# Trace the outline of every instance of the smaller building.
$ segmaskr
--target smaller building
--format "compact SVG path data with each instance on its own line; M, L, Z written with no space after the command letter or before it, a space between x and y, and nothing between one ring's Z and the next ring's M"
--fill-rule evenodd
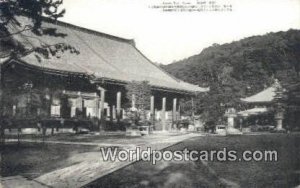
M268 130L276 125L276 130L283 130L284 109L283 98L284 98L283 94L285 90L282 87L276 79L273 85L258 93L254 95L241 99L241 101L245 103L247 107L247 109L237 113L239 121L240 127L242 128L245 126L252 126L261 127L262 130Z

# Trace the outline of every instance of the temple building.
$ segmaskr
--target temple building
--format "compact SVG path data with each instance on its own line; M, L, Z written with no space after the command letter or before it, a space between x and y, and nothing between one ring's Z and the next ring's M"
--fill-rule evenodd
M276 92L276 88L277 87L275 84L254 95L244 98L240 99L247 107L247 109L239 112L237 113L239 120L240 127L242 128L250 126L267 126L274 125L275 121L274 122L274 117L273 106L275 98Z
M178 119L179 99L192 96L199 92L205 92L209 89L184 82L170 75L153 63L137 49L133 40L125 39L58 21L54 22L45 21L42 27L44 32L42 36L35 35L30 31L18 32L17 28L11 27L11 32L16 33L13 37L22 42L26 47L31 48L47 45L49 46L64 43L73 47L70 51L62 49L54 55L44 58L34 51L28 55L1 60L1 84L6 92L3 100L5 104L7 116L11 116L23 122L38 118L60 123L68 122L75 119L93 120L102 122L106 127L100 126L101 129L109 129L105 122L121 121L126 118L125 106L128 102L125 85L133 81L147 81L151 87L151 106L148 113L159 121L173 120ZM25 17L18 17L19 22L24 26L32 23ZM171 125L155 127L158 130L169 130Z
M290 85L285 88L282 87L278 80L275 80L275 83L271 86L260 92L252 96L247 97L240 100L247 105L247 110L241 111L237 113L240 120L240 126L242 127L246 125L241 121L250 120L252 125L269 126L274 126L276 130L293 129L298 127L299 121L300 109L300 89L299 84Z

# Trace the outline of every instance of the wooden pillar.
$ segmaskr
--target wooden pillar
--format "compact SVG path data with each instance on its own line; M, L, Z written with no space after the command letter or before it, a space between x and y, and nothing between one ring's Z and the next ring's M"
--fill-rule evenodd
M116 118L116 108L114 104L112 107L112 117L114 121Z
M174 129L174 125L177 119L176 115L178 114L176 114L177 110L177 98L174 98L173 101L173 108L172 115L172 119L173 123L172 121L173 127Z
M82 106L81 104L82 108L81 110L82 112L82 117L85 118L87 117L85 106L85 102L84 98L81 98L81 100Z
M116 105L117 103L116 108L116 112L117 122L119 122L121 118L121 92L119 92L121 91L117 92L117 100Z
M240 126L239 124L240 130L241 132L243 128L243 117L240 117L239 122Z
M53 101L52 103L53 99L53 95L51 92L49 100L49 109L48 107L49 113L49 117L52 117L51 110L52 112L52 107ZM26 111L27 111L27 110L26 109Z
M150 101L150 117L151 119L150 120L152 123L153 126L155 122L155 109L154 96L151 96Z
M45 88L45 92L46 91L44 98L45 96L46 101L46 105L45 105L47 116L48 117L50 117L51 113L51 95L49 89L50 88Z
M155 113L155 120L159 120L160 116L158 115L160 115L159 111L155 108L154 112L155 111L154 115Z
M97 95L96 93L95 102L96 104L95 105L96 109L95 107L95 116L96 120L95 118L96 121L91 121L93 122L93 126L92 130L95 131L97 125L98 126L99 126L98 122L99 122L100 106L100 100L98 96ZM71 115L73 110L72 109L75 107L71 107L71 113ZM75 110L76 112L76 107ZM72 118L72 115L71 116Z
M70 115L71 119L72 117L76 117L76 104L74 104L78 101L76 100L78 99L68 98L68 103L71 104L70 111ZM99 99L96 99L97 105L96 103L97 107L97 110L99 110ZM99 113L98 111L97 115Z
M195 111L194 102L194 98L193 96L191 100L192 104L192 119L194 125L195 123L195 114L194 109Z
M110 106L109 106L107 111L110 113L108 114L110 119L110 122L113 122L113 108L111 104Z
M105 119L104 110L105 96L105 92L106 90L104 88L100 87L96 88L100 91L100 118L99 131L103 131L103 130L105 126L106 121Z
M126 113L124 109L122 109L122 119L126 119L127 118Z
M179 103L178 108L178 112L179 120L181 120L181 107Z
M163 97L162 100L162 118L161 116L162 122L162 130L165 131L166 131L166 97Z

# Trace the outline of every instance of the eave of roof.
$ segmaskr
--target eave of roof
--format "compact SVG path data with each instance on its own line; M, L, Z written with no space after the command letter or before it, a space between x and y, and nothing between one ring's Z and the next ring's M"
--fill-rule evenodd
M68 76L66 75L83 76L88 77L92 76L85 73L79 72L62 71L62 70L51 69L43 67L32 65L23 61L23 60L11 58L2 63L2 65L9 65L11 63L15 63L21 65L30 69L33 69L38 71L42 71L50 74L63 75Z
M241 98L240 100L247 103L261 103L261 104L265 103L269 103L273 102L274 98L276 94L275 92L276 88L274 86L270 86L272 87L269 87L262 91L256 94L245 98Z
M192 92L188 90L181 89L177 89L166 87L159 86L155 85L151 85L152 89L155 90L161 91L172 92L182 94L195 95L200 92L194 91L196 92ZM129 82L124 81L120 80L113 79L107 78L99 78L95 79L92 79L91 82L94 83L100 83L98 84L105 83L109 83L119 85L125 85L129 83ZM209 90L209 88L205 88L204 87L205 91L201 91L201 92L205 92Z
M268 109L265 107L258 107L254 108L243 111L238 112L237 114L241 116L245 116L256 115L266 113L268 112Z
M27 68L35 70L44 72L48 74L51 74L63 76L68 76L72 75L81 77L89 79L92 84L96 84L98 83L100 84L107 83L119 85L125 85L130 83L122 80L113 79L104 77L100 78L90 74L90 75L86 73L78 72L63 71L59 70L45 68L29 64L19 59L5 59L7 60L2 63L5 67L5 65L9 65L11 63L15 63L23 66ZM195 95L199 92L196 92L198 91L192 92L188 90L180 89L176 89L167 87L163 87L155 85L151 85L152 89L160 91L172 92L181 94L190 95ZM204 90L200 92L205 92L209 90L209 88L203 88Z

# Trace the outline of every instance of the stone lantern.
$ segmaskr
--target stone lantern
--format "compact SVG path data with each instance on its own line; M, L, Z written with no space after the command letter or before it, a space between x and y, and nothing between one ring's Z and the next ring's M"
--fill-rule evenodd
M279 130L284 130L282 122L283 122L284 116L284 111L283 107L277 107L275 111L276 128L276 130L281 131Z
M228 108L225 113L225 117L227 117L227 128L234 128L234 120L237 116L236 110L233 108Z
M235 118L237 117L237 113L235 109L233 108L228 108L225 113L225 117L227 117L227 124L226 133L229 134L242 134L242 132L235 128L234 127Z
M276 89L276 95L274 97L275 106L274 104L275 112L275 113L274 117L276 121L276 130L279 131L286 130L283 127L283 123L285 109L284 108L284 90L278 81L276 79L274 84Z

